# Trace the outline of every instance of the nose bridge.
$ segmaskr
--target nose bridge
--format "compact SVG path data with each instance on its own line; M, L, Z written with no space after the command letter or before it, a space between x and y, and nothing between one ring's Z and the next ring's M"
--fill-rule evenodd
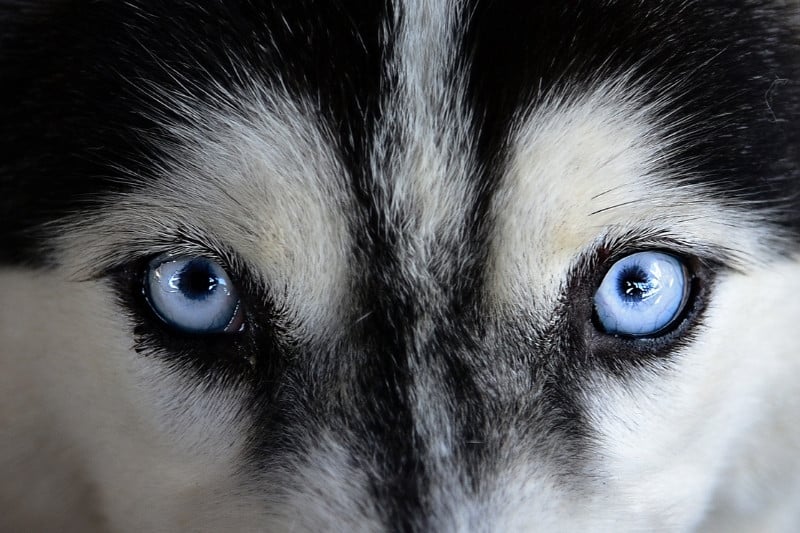
M461 432L457 426L458 399L453 396L457 381L451 367L457 351L462 350L451 328L458 327L449 305L446 286L431 264L421 264L420 256L414 256L407 240L398 238L389 258L380 270L372 270L360 289L364 308L353 341L363 363L356 367L354 375L356 396L342 404L342 417L347 417L361 428L356 436L359 441L358 462L365 465L372 491L385 515L389 530L416 531L430 530L429 521L452 495L456 500L465 490L454 448ZM358 412L351 411L358 404Z
M459 419L458 379L454 367L467 374L469 365L455 363L464 345L454 332L463 328L456 293L468 284L459 279L467 262L464 258L473 229L469 222L475 200L472 184L475 176L472 153L465 139L469 122L452 110L460 109L443 83L442 97L434 100L413 86L416 76L408 76L387 101L388 111L376 136L368 179L375 185L371 192L371 224L363 241L365 283L358 288L367 318L362 322L368 366L361 371L366 404L372 405L363 415L370 430L366 437L380 444L377 451L370 447L380 473L374 487L387 511L391 530L428 531L443 507L452 509L453 501L464 500L468 489L458 460L457 443L463 433Z

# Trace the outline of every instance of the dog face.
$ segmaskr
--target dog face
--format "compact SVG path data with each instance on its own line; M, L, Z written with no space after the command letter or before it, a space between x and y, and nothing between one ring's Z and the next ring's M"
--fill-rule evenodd
M765 1L642 3L404 2L233 2L186 5L97 2L89 13L69 3L11 3L2 7L3 138L0 345L3 442L0 461L16 480L0 487L6 529L269 531L666 530L797 527L800 490L798 355L800 209L800 37L797 4Z

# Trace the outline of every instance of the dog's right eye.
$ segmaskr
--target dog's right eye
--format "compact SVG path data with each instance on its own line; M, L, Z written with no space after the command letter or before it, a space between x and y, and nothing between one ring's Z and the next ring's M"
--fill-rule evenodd
M168 255L162 255L150 261L145 275L143 291L150 306L159 319L175 329L192 334L232 333L241 330L244 323L239 296L230 277L223 267L211 259L203 257L176 258Z
M687 268L682 261L673 255L652 251L632 254L617 261L611 268L602 281L594 297L595 310L600 324L605 333L633 337L647 337L656 336L670 327L681 315L688 302L690 287L690 278Z

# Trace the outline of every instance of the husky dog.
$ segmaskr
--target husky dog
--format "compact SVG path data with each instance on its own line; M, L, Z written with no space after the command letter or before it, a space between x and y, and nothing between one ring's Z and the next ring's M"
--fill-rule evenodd
M147 1L2 0L0 11L0 237L0 511L0 530L105 532L184 531L799 531L800 519L800 6L796 0L633 0Z

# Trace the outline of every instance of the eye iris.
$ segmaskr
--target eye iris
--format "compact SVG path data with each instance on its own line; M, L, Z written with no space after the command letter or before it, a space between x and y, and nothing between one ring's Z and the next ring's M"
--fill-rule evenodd
M151 261L145 281L144 291L148 302L156 315L165 323L177 329L190 333L210 333L233 332L242 326L243 322L239 308L239 300L234 287L224 269L212 260L204 258L174 259L162 256Z
M641 337L656 335L674 322L686 305L688 294L688 278L684 264L677 258L668 254L657 252L641 252L623 258L614 263L595 294L595 311L601 327L606 333Z

